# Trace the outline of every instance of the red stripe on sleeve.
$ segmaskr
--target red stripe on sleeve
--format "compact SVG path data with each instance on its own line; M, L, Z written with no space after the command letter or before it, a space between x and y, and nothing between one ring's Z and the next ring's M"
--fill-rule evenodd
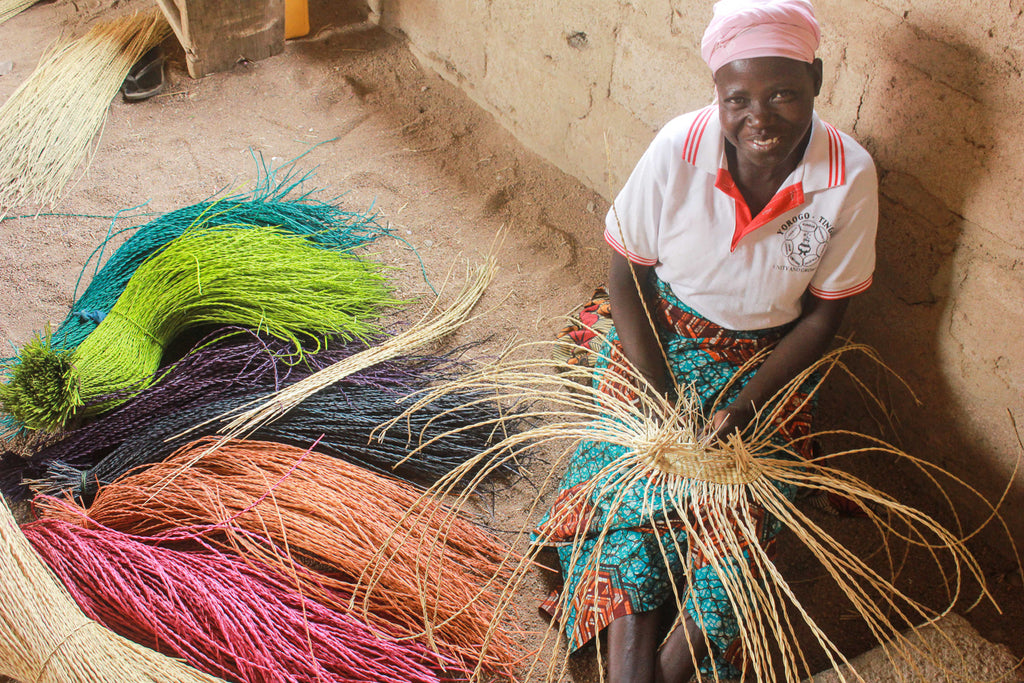
M615 251L634 264L645 266L653 266L657 264L657 259L649 259L630 252L606 229L604 233L604 239Z
M810 293L815 296L822 299L831 300L846 298L862 292L868 289L873 281L873 276L869 276L868 279L857 285L840 291L829 291L821 290L810 285L809 289Z

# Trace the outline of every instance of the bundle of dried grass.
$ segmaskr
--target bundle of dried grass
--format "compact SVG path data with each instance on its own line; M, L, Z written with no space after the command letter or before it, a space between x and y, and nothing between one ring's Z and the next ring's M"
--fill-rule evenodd
M814 490L836 493L852 501L870 519L883 539L895 537L924 549L946 581L950 606L960 598L965 579L971 578L980 589L979 599L990 598L982 570L959 537L928 516L832 466L836 457L886 453L914 464L934 486L943 478L977 492L937 467L875 439L841 432L828 432L862 439L863 446L806 460L797 455L796 443L781 447L773 438L788 418L783 410L813 372L849 371L843 355L856 350L878 359L867 347L850 345L829 354L783 388L743 433L734 433L724 442L714 437L697 404L684 389L675 403L642 389L637 405L590 388L591 370L562 365L552 374L550 360L509 361L466 375L454 384L434 388L408 409L412 412L453 390L488 392L504 403L528 400L540 426L513 434L455 472L433 489L438 495L467 497L474 486L459 479L478 481L488 469L531 449L565 445L539 489L550 492L569 456L583 441L606 441L628 449L577 492L579 499L600 501L587 520L564 519L556 509L534 537L536 544L515 569L505 597L520 585L536 552L557 527L579 529L573 543L573 562L592 568L623 498L620 492L640 481L646 494L643 513L651 529L683 528L690 547L682 547L675 534L654 534L664 558L697 553L706 558L726 589L728 601L739 622L749 671L757 681L800 680L812 674L794 620L802 621L833 666L850 662L802 606L759 542L753 507L763 508L808 547L894 661L899 659L911 666L934 655L901 631L934 622L946 611L927 608L841 544L783 495L772 482L783 482ZM672 586L676 607L682 614L694 579L686 561L685 578ZM535 660L529 675L546 668L547 680L555 680L565 670L566 660L556 657L546 662ZM560 612L598 599L598 595L573 595L567 591L561 597ZM645 383L632 367L612 369L634 376L639 387ZM596 539L597 549L590 553L580 548ZM705 619L698 606L694 619L699 626ZM860 681L851 666L849 676Z
M510 674L518 655L511 634L516 630L511 615L502 612L499 594L509 576L503 568L508 551L493 536L437 503L424 499L413 487L314 452L280 444L255 441L226 441L211 451L210 439L186 447L166 461L103 487L86 513L87 519L116 531L145 536L164 534L181 526L216 527L219 533L207 537L277 569L297 581L302 593L343 612L350 612L373 624L391 628L432 648L462 669ZM42 514L75 523L87 523L84 516L43 500L38 506ZM291 558L306 564L316 574L295 573ZM338 592L354 596L339 605Z
M0 24L1 24L36 3L38 0L0 0Z
M132 681L162 683L215 683L219 680L121 637L85 616L63 586L37 556L16 523L6 503L0 497L0 674L17 680L43 683Z
M411 683L442 683L434 669L444 670L446 663L420 643L399 643L350 615L340 614L298 593L291 579L261 565L210 548L170 547L158 539L141 539L104 528L88 529L59 520L37 520L21 527L29 542L69 590L83 610L110 629L142 644L181 658L199 670L234 681L287 681L297 683L379 683L384 680Z
M255 406L234 416L222 430L230 438L248 434L280 417L315 393L354 373L391 359L407 355L454 332L465 323L495 275L496 265L492 254L483 263L467 273L466 283L449 307L431 318L440 303L439 298L421 320L404 331L372 347L321 370L263 399Z
M0 215L24 203L52 204L57 200L81 163L89 157L91 143L102 126L108 108L133 64L148 50L161 42L171 30L158 9L98 24L81 38L56 46L0 109Z

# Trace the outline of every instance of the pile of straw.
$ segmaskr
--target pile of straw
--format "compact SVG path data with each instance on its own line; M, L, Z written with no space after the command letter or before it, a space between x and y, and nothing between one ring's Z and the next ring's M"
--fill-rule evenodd
M415 484L431 485L489 446L494 435L490 426L463 427L487 422L497 416L490 402L467 408L468 396L453 393L384 433L377 433L375 428L403 413L404 408L394 388L360 384L358 375L344 379L311 397L278 420L255 431L250 437L303 447L315 442L317 451L380 474L389 475ZM126 440L90 469L78 470L53 463L46 474L30 482L34 491L45 493L65 493L87 501L92 499L99 486L112 482L125 473L161 461L192 440L216 433L218 416L252 402L252 395L240 395L184 408L131 434L122 433ZM508 463L495 473L507 479L517 474L520 463ZM408 456L414 442L426 444L412 457ZM506 429L517 428L510 414ZM104 418L93 424L102 426Z
M52 204L57 200L77 169L88 158L91 144L103 124L109 106L133 64L148 50L161 42L171 30L158 9L96 25L81 38L57 46L42 61L35 71L0 108L0 213L0 217L13 208L26 203Z
M38 0L0 0L0 25L9 19L36 3Z
M635 482L645 482L651 527L682 523L697 551L708 557L727 591L729 603L738 620L751 672L758 681L798 680L811 675L793 619L802 620L833 666L850 662L802 606L757 539L751 505L763 507L808 547L891 657L913 665L922 658L935 658L900 632L937 619L943 614L919 603L837 541L780 493L774 481L837 494L851 500L872 522L882 538L896 537L924 549L946 579L951 605L961 597L963 581L973 579L983 596L990 599L981 568L958 537L921 512L904 504L829 464L839 456L885 453L909 461L934 485L945 475L955 484L967 486L938 468L868 436L863 447L802 461L792 444L782 448L771 439L786 419L780 412L812 372L848 371L843 355L857 349L874 357L868 348L854 345L830 353L783 388L742 434L734 433L724 442L714 438L697 405L683 389L677 403L643 390L637 406L590 388L589 370L565 365L552 375L550 360L518 360L487 367L425 393L410 412L452 391L488 391L502 403L528 401L535 406L539 426L510 435L434 487L438 495L458 494L463 501L472 489L459 479L479 480L479 472L537 447L564 445L547 480L540 484L543 493L557 484L557 474L581 441L601 440L628 447L627 454L604 469L579 496L599 500L604 521L613 520L622 501L616 492ZM567 662L537 660L530 671L546 670L547 680L557 680ZM516 567L505 596L517 590L539 545ZM686 556L670 535L656 535L664 555ZM690 575L673 587L676 609L684 609ZM585 598L565 592L561 597L561 611ZM582 536L573 543L575 562L584 562ZM711 533L719 537L718 550L704 544ZM595 518L577 524L583 530L603 523ZM634 376L641 387L644 381L634 368L617 368ZM565 522L553 510L549 530ZM595 535L598 549L605 540L606 526ZM753 574L744 558L745 551L755 559ZM777 669L772 654L780 652Z
M133 275L127 287L102 323L73 352L53 349L49 336L38 337L21 350L21 362L13 369L9 383L0 387L0 400L8 412L31 429L56 431L74 417L94 415L110 409L153 381L167 345L183 331L205 325L230 324L255 328L292 343L298 360L307 346L317 351L323 345L316 335L365 338L379 331L373 322L385 307L395 304L378 266L350 255L313 248L304 239L268 228L222 226L189 231L146 261ZM116 392L124 392L120 398L109 398Z
M96 248L83 270L96 258L95 270L85 291L74 302L68 315L53 334L54 346L61 349L75 349L113 306L136 270L146 259L189 230L220 225L274 227L286 233L304 236L312 246L337 250L351 250L365 245L387 231L378 225L373 215L346 211L333 204L311 200L308 196L286 199L295 184L287 178L276 188L261 180L251 196L226 198L203 202L167 213L142 226L128 229L131 234L100 268L99 263L112 238L124 236L122 231L110 236Z
M316 453L266 441L197 442L164 462L103 487L86 512L88 519L43 499L38 506L43 515L76 523L90 523L140 536L163 535L181 526L216 529L219 533L208 538L294 578L302 593L334 608L357 615L371 623L391 627L455 660L459 668L511 675L518 653L511 635L517 631L513 615L502 610L500 595L510 575L503 570L509 551L491 535L405 484ZM293 559L303 563L315 574L295 573ZM353 598L338 602L339 591Z
M115 681L166 683L218 683L216 679L170 658L123 638L86 617L66 590L36 554L19 528L5 502L0 498L0 614L5 615L0 621L0 674L17 680L44 683L109 683Z
M375 632L358 619L335 612L297 593L291 580L264 566L211 550L183 550L137 539L108 529L87 529L57 520L43 520L25 525L21 530L86 612L112 630L139 643L179 657L200 670L229 680L250 681L274 680L331 683L375 683L398 680L413 683L441 683L431 667L446 663L421 644L392 642L386 633ZM181 541L184 534L172 534L170 540Z

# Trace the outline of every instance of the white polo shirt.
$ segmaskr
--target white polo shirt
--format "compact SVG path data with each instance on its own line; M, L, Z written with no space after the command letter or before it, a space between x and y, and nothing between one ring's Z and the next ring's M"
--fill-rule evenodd
M806 290L823 299L837 299L854 295L870 287L875 261L874 245L878 213L877 177L871 156L851 138L813 115L811 136L802 160L767 206L754 218L729 175L717 104L673 119L660 131L638 163L606 217L605 239L615 250L638 265L654 266L658 277L669 284L679 299L708 320L732 330L757 330L793 322L801 314L801 299Z

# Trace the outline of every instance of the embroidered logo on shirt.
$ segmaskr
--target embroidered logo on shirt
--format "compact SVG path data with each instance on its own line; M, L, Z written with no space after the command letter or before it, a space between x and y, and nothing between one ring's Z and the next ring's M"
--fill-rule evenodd
M803 213L788 222L779 232L782 237L782 249L786 265L780 267L789 270L809 271L813 269L824 255L831 232L831 228L826 218L814 217L807 213Z

